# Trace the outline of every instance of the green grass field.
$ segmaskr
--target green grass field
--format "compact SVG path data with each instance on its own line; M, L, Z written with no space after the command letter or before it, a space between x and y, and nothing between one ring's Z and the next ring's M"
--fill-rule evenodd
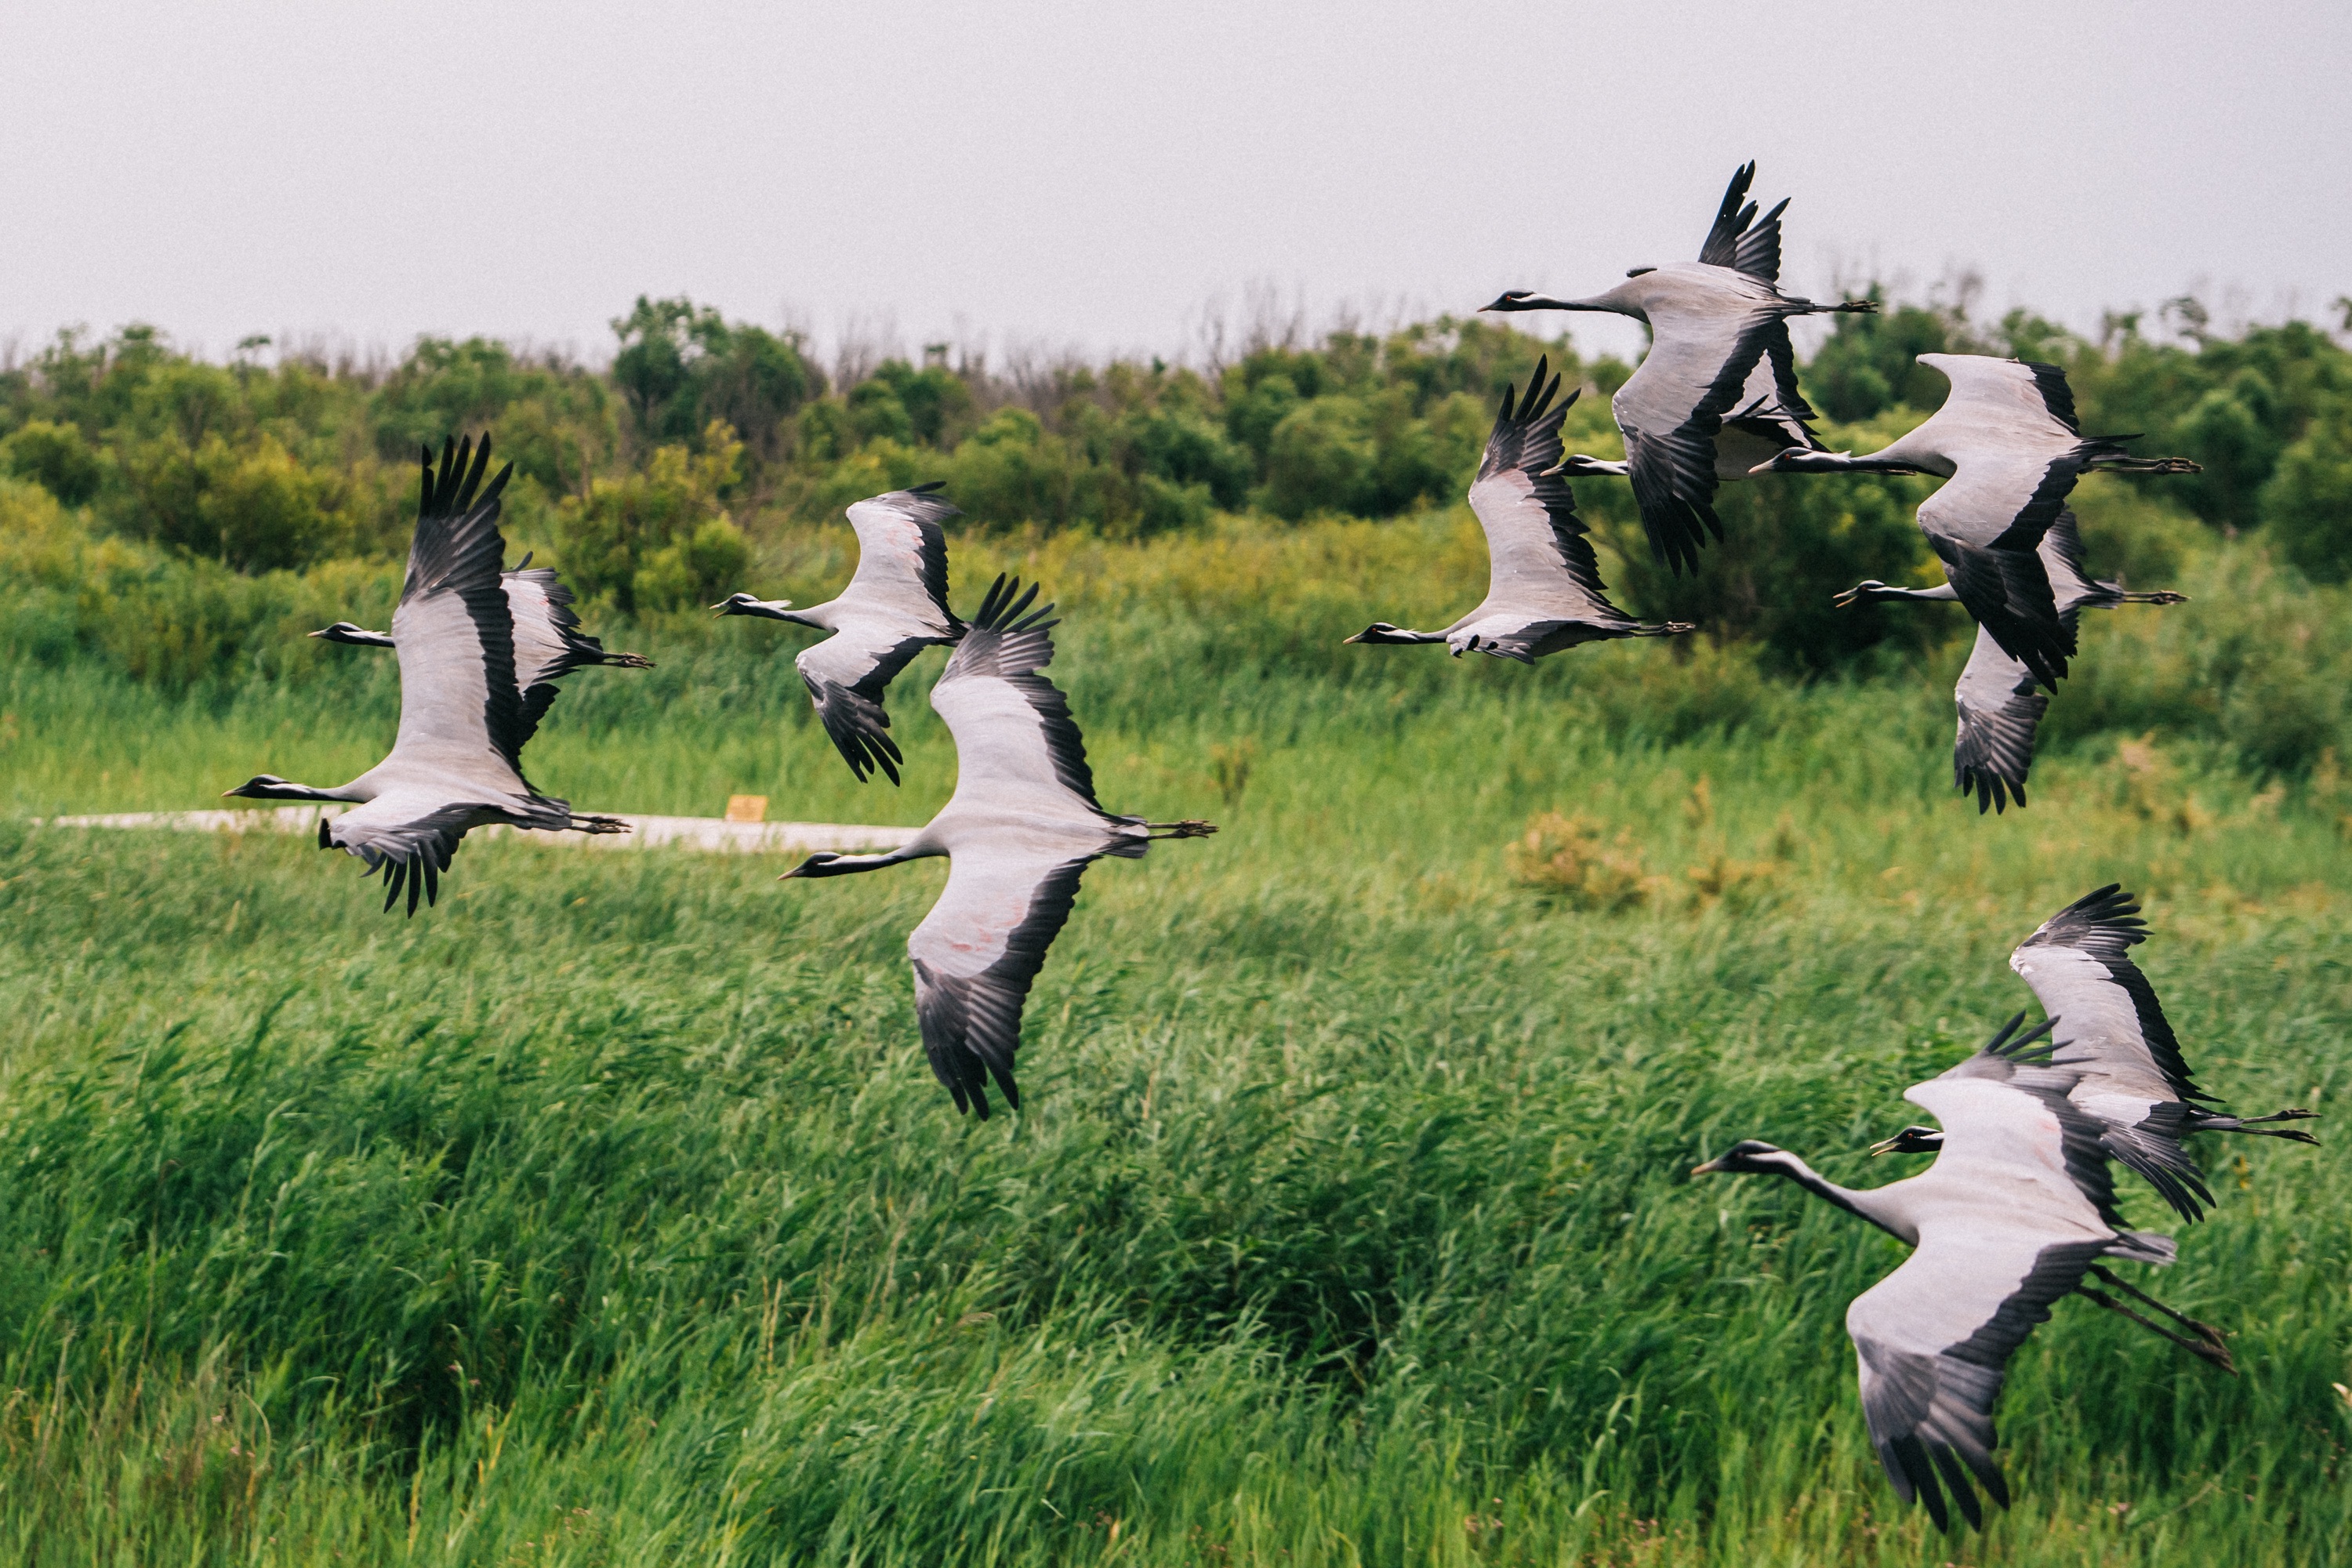
M1029 1005L1024 1112L955 1116L917 1046L905 938L944 868L779 885L782 861L470 842L414 921L379 914L357 863L300 839L27 828L51 811L195 807L255 771L339 783L380 754L397 702L387 658L327 648L309 682L179 700L81 667L0 674L0 1559L43 1568L117 1563L2318 1563L2352 1559L2352 1187L2329 1130L2352 1080L2352 853L2315 785L2269 785L2216 752L2065 728L2180 621L2099 624L2080 698L2063 697L2032 805L1980 819L1948 793L1948 647L1928 670L1799 689L1759 680L1735 655L1620 646L1530 670L1331 646L1368 605L1402 621L1456 595L1458 523L1351 535L1345 573L1273 579L1241 543L1121 588L1076 547L1047 555L1055 586L1076 586L1055 673L1085 727L1112 810L1209 816L1225 831L1092 872ZM1900 1095L2032 1004L2003 960L2038 921L2109 879L2147 898L2156 936L2140 952L2207 1086L2250 1111L2300 1102L2327 1112L2322 1149L2217 1141L2202 1150L2222 1202L2148 1284L2235 1333L2232 1381L2083 1300L2062 1303L2014 1363L2000 1415L2017 1500L1984 1536L1948 1541L1899 1510L1864 1439L1843 1310L1900 1248L1777 1183L1692 1180L1689 1167L1742 1135L1803 1152L1839 1179L1903 1174L1867 1142L1916 1118ZM663 661L576 678L530 756L536 781L586 808L715 814L729 793L766 793L773 816L916 823L946 796L952 750L920 700L938 654L908 672L891 706L908 740L908 784L858 787L830 753L785 663L800 637L681 626L635 644ZM1549 906L1515 881L1505 858L1539 812L1581 814L1652 879L1642 901L1608 912Z

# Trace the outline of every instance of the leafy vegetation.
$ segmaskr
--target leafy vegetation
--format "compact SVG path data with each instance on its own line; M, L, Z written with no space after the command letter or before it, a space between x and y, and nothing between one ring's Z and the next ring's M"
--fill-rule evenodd
M1717 637L1587 648L1533 668L1339 643L1373 618L1437 625L1480 592L1486 552L1457 493L1498 389L1547 353L1593 388L1571 414L1571 447L1610 457L1605 365L1476 323L1257 349L1213 373L1127 363L1003 378L943 358L821 377L803 345L659 302L641 306L609 375L488 343L422 344L398 367L194 363L143 333L61 341L0 393L0 1553L44 1568L108 1562L514 1563L2328 1563L2352 1532L2344 1466L2352 1436L2352 1186L2332 1148L2203 1148L2221 1205L2151 1289L2234 1331L2235 1382L2083 1301L2062 1302L2015 1363L2000 1426L2018 1509L1958 1545L1895 1507L1864 1438L1842 1309L1900 1249L1787 1188L1685 1174L1736 1137L1769 1136L1848 1181L1895 1175L1859 1152L1913 1115L1898 1098L2029 1000L2001 961L2020 932L2086 888L2117 879L2150 898L2149 968L2203 1080L2239 1105L2338 1105L2352 939L2352 596L2296 539L2326 541L2334 346L2072 345L2025 321L2000 329L2071 359L2090 426L2124 428L2131 355L2165 370L2172 439L2251 366L2283 393L2250 526L2179 491L2096 478L2078 496L2097 564L2194 602L2096 616L2047 723L2030 809L1983 818L1948 792L1949 691L1969 637L1957 611L1830 611L1828 590L1922 568L1905 491L1868 481L1726 487L1727 541L1690 584L1648 569L1620 485L1579 486L1627 600L1651 615L1710 605ZM954 752L919 696L942 658L926 653L893 695L907 788L851 782L788 667L803 637L698 609L721 582L808 602L840 584L855 548L832 509L887 484L946 477L971 520L953 545L958 605L1004 569L1041 579L1066 612L1057 662L1111 808L1222 820L1218 837L1095 868L1029 1006L1021 1116L958 1121L921 1065L902 947L940 870L780 887L777 861L475 838L417 921L380 917L352 863L295 837L80 833L27 817L202 805L256 770L337 783L376 760L398 711L393 662L299 634L389 616L412 500L408 446L447 420L489 429L520 464L508 531L588 590L592 622L658 666L575 676L530 750L533 777L590 809L712 815L730 794L764 794L780 818L919 822L946 798ZM1894 352L1852 332L1829 339L1810 382L1859 446L1921 416ZM1956 312L1897 309L1898 334L1966 329Z
M156 546L154 571L201 576L204 562L247 578L397 557L410 511L409 457L454 431L487 430L517 467L509 531L620 614L679 607L794 552L788 536L830 521L848 501L892 486L944 479L974 532L1128 539L1200 534L1237 515L1300 525L1335 517L1389 518L1457 504L1500 395L1544 357L1583 394L1565 429L1572 449L1620 455L1605 397L1628 368L1475 318L1427 321L1384 335L1338 331L1311 344L1269 334L1226 362L1195 369L1151 363L1018 364L1006 374L934 344L922 358L820 367L801 338L726 320L688 300L641 300L614 324L617 352L605 372L489 341L423 339L390 368L248 347L226 367L179 355L154 329L134 325L98 342L72 331L0 379L0 473L44 489L91 538ZM2156 336L2122 317L2095 343L2021 310L1981 326L1959 305L1900 304L1877 317L1843 316L1803 373L1834 444L1872 446L1912 426L1942 398L1942 379L1912 359L1930 350L2016 353L2066 364L2088 429L2143 431L2146 448L2196 458L2202 475L2146 484L2144 494L2232 535L2257 531L2298 574L2327 584L2351 576L2352 361L2327 333L2301 321L2218 335L2194 301L2175 301ZM1697 621L1717 642L1752 647L1770 674L1808 679L1919 651L1934 636L1922 616L1836 611L1829 597L1864 575L1895 580L1930 568L1908 514L1928 485L1857 477L1727 484L1720 500L1729 536L1691 579L1675 580L1647 555L1624 485L1585 483L1579 500L1612 553L1611 579L1642 613ZM2107 552L2134 573L2170 569L2109 543ZM142 668L187 671L184 658L156 655Z

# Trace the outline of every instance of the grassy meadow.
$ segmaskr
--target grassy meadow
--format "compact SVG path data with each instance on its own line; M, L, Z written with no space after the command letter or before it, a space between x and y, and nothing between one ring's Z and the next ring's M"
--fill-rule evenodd
M26 825L47 813L198 807L257 770L334 784L379 756L398 703L388 658L305 643L302 678L167 692L88 660L0 667L0 1559L25 1563L757 1564L2306 1564L2352 1558L2352 1184L2336 1149L2208 1141L2218 1212L2184 1228L2135 1188L2133 1218L2184 1233L2179 1265L2146 1284L2233 1333L2234 1381L2083 1300L2064 1300L2016 1359L1999 1415L2016 1510L1959 1541L1896 1507L1864 1440L1842 1312L1902 1249L1785 1185L1686 1173L1735 1138L1769 1137L1849 1182L1906 1173L1861 1152L1917 1114L1898 1098L2032 1001L2005 953L2060 904L2109 879L2144 894L2157 935L2140 952L2205 1084L2242 1109L2338 1108L2352 1089L2352 863L2334 752L2297 772L2248 761L2321 658L2266 678L2242 647L2297 615L2344 624L2334 599L2264 600L2265 557L2218 542L2175 552L2189 606L2094 618L2022 810L1984 818L1949 793L1949 683L1966 646L1956 615L1929 654L1802 686L1766 676L1738 647L1601 647L1525 668L1336 642L1373 617L1433 625L1484 576L1477 534L1458 510L1385 524L1226 525L1145 545L1000 537L958 543L958 603L1007 565L1040 574L1067 610L1058 660L1111 809L1218 819L1220 836L1097 867L1028 1005L1021 1113L960 1120L921 1061L903 945L945 868L779 886L779 858L472 841L429 912L388 918L355 863L294 837L88 833ZM588 809L715 815L730 793L767 794L772 817L919 823L952 787L953 751L923 701L936 651L893 689L908 785L855 785L817 730L788 663L803 633L676 616L628 628L658 669L575 676L529 758L537 783ZM1545 813L1616 877L1606 899L1547 897L1509 852ZM845 564L846 530L789 534L762 560L761 590L814 599ZM383 574L357 587L352 618L381 625Z

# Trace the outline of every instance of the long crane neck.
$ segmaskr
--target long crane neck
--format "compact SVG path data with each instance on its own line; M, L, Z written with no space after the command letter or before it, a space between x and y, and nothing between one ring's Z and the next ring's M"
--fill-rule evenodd
M374 798L373 792L361 789L357 782L341 786L321 788L279 780L256 780L226 793L232 797L279 801L346 803L364 803Z
M1948 583L1929 589L1892 586L1881 584L1864 586L1856 591L1856 598L1862 603L1900 602L1955 602L1958 598L1957 589Z
M1822 1177L1798 1156L1781 1152L1757 1159L1757 1167L1782 1176L1835 1206L1865 1220L1910 1245L1917 1243L1917 1231L1900 1213L1904 1205L1889 1188L1859 1190L1843 1187Z
M782 876L785 879L823 878L876 870L918 858L946 855L947 849L922 837L893 850L878 854L841 855L820 851Z

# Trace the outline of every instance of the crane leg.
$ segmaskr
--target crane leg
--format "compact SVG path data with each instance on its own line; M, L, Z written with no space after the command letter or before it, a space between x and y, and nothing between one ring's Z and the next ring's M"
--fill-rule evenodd
M2219 1329L2181 1313L2129 1284L2103 1266L2093 1265L2089 1272L2105 1284L2153 1308L2194 1332L2193 1339L2167 1329L2105 1294L2086 1285L2077 1287L2077 1292L2099 1306L2118 1313L2234 1375L2238 1373Z
M2290 1108L2264 1116L2237 1119L2235 1124L2223 1130L2279 1138L2315 1145L2319 1142L2313 1134L2294 1129L2274 1127L2263 1124L2315 1119L2318 1114L2301 1108Z

